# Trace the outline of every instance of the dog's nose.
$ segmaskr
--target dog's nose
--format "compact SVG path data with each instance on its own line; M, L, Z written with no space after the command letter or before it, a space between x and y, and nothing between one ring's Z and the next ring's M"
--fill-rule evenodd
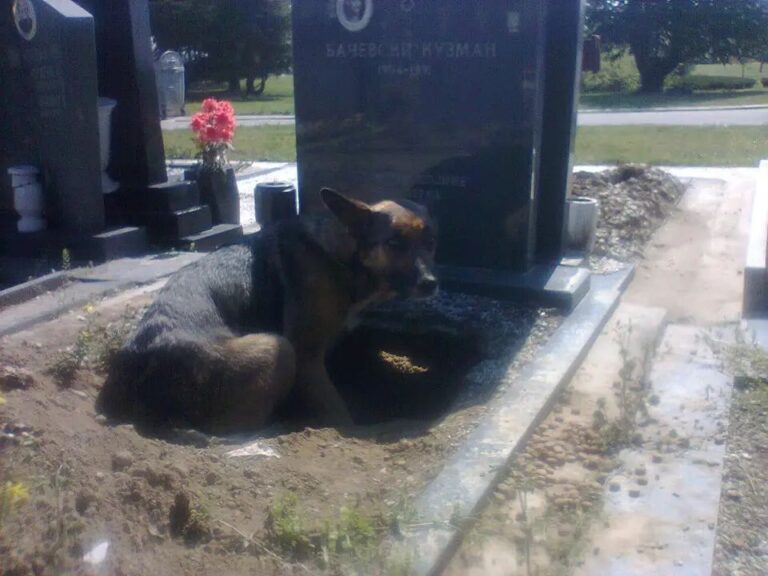
M430 275L431 276L425 276L420 279L417 285L417 289L420 295L426 296L430 296L434 294L438 287L438 283L435 277Z

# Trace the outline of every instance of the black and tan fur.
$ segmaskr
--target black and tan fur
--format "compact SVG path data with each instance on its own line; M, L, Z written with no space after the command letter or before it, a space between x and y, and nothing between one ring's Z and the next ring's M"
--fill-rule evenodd
M350 424L350 414L325 370L325 355L352 316L368 305L395 297L428 297L438 288L432 271L435 242L428 216L421 206L405 201L384 201L371 206L326 189L320 193L330 213L283 222L258 234L251 244L226 247L181 270L164 287L113 364L97 404L110 417L130 419L152 425L192 426L206 431L223 432L260 428L269 420L277 406L291 393L324 423Z

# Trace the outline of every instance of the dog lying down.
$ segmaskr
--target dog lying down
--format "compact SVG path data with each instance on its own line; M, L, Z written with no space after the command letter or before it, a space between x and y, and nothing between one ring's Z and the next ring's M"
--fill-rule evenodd
M350 319L367 306L396 297L425 298L433 295L439 286L432 270L436 236L425 208L406 200L385 201L370 205L324 188L320 196L330 212L281 222L259 233L249 245L233 245L219 250L182 269L168 281L116 357L97 402L97 408L113 419L129 419L148 426L190 426L207 432L224 433L257 429L267 423L275 410L289 395L324 424L344 425L352 422L347 408L325 370L325 355Z

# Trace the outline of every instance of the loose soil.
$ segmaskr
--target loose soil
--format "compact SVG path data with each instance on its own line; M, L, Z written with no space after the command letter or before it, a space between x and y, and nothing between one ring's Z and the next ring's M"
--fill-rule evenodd
M102 542L110 543L104 560L97 568L106 574L132 575L348 573L355 567L368 574L404 571L402 566L381 566L373 543L403 522L424 522L409 515L409 502L439 471L443 463L480 419L502 373L520 368L556 328L561 320L554 311L522 307L483 298L442 295L425 308L406 305L372 314L357 333L341 343L328 365L363 426L342 430L313 428L291 419L258 434L257 456L229 457L246 439L211 438L192 431L170 431L162 437L145 436L129 425L111 426L93 411L94 400L103 381L101 342L110 342L133 322L159 286L131 291L0 340L0 367L24 371L23 383L1 390L7 404L0 407L0 482L22 482L30 492L28 500L5 515L0 534L0 575L90 574L96 569L89 562ZM604 439L582 423L568 420L556 412L549 427L538 430L529 447L530 459L519 464L530 478L566 475L554 501L576 522L561 530L568 544L590 510L604 474ZM61 387L50 373L63 348L85 343L85 367L76 371L67 387ZM355 537L328 549L328 529L341 517L358 528ZM635 242L644 242L672 209L673 200L662 190L658 200L665 210L637 223L650 231ZM623 170L607 178L649 193L644 169ZM623 237L606 236L605 255L633 257L637 252L610 248L610 242L623 243ZM517 481L502 484L499 498L520 498ZM325 533L324 544L314 536ZM589 473L569 467L577 464Z
M718 538L716 543L713 576L761 576L768 573L768 453L768 387L764 382L755 386L736 389L732 399L731 416L727 445L728 451L723 482L718 523Z
M522 365L559 325L558 313L469 296L442 295L426 306L400 306L397 323L392 321L393 310L379 310L343 343L328 363L364 425L344 430L312 428L295 419L278 424L253 438L212 438L193 431L170 431L161 437L144 436L131 425L110 426L94 409L94 401L103 382L102 361L162 284L131 291L0 340L0 379L6 404L0 407L0 482L21 482L29 490L29 499L6 514L0 530L0 575L90 574L95 568L85 560L102 541L110 543L100 573L135 575L346 573L354 566L370 562L364 573L385 573L376 552L376 542L400 521L411 521L408 503L440 469L444 460L478 421L493 390L472 385L472 371ZM84 360L64 387L49 370L55 365L66 376L60 350L67 346ZM342 518L355 543L349 547L340 542L332 549L316 539ZM288 519L293 526L275 528L275 511L288 499L295 504ZM234 457L227 454L258 438L257 455Z

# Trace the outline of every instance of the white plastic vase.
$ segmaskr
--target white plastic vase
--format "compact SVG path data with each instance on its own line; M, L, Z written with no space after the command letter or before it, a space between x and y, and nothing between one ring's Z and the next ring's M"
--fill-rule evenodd
M13 193L14 208L20 217L17 223L17 231L25 233L38 231L46 228L47 223L44 217L45 205L42 187L38 181L38 169L33 166L22 166L9 167L8 172L11 178Z
M111 122L112 113L117 103L115 100L100 97L98 101L99 123L100 146L102 178L102 192L105 194L113 192L119 188L119 184L111 179L106 171L110 160Z
M35 232L46 228L46 221L43 216L44 210L44 200L41 184L34 182L32 183L23 185L14 188L14 206L16 211L21 217L17 223L17 227L18 231L24 233Z

